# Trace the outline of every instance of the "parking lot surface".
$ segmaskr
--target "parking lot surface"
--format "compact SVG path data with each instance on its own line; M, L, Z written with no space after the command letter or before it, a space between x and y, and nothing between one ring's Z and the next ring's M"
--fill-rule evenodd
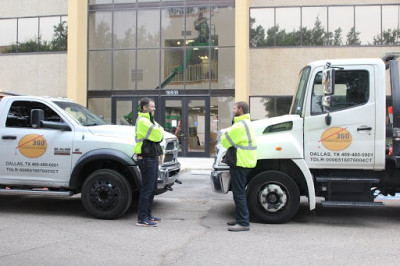
M6 265L393 265L398 263L398 242L400 235L400 203L397 199L385 200L386 208L374 209L324 209L318 204L316 211L310 212L304 200L296 217L290 223L275 225L252 223L250 232L228 232L226 222L234 218L234 205L231 194L217 194L211 191L209 177L210 169L196 167L192 169L186 168L181 177L183 184L174 186L174 191L165 193L156 197L153 206L153 214L162 218L162 222L155 228L136 227L137 205L133 205L123 217L117 220L100 220L90 217L83 209L79 196L63 199L32 196L0 196L0 265Z

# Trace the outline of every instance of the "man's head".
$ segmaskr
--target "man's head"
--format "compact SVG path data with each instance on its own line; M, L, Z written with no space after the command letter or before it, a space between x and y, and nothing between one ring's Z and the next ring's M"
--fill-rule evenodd
M233 113L235 117L250 113L249 112L249 107L247 103L242 101L238 101L240 102L236 102L233 108Z
M149 98L142 98L140 102L140 108L141 112L145 113L149 113L153 116L156 109L155 107L155 103L153 99Z

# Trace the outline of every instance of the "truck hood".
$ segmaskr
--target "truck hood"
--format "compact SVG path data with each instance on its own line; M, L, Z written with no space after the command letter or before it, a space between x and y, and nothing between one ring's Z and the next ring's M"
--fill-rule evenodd
M302 158L303 135L302 131L303 125L303 119L298 115L286 115L277 117L268 118L252 121L252 125L255 131L257 147L257 156L259 160L265 159L288 158ZM225 153L226 149L220 144L220 134L218 137L217 150L218 152L214 167L217 168L226 167L226 165L220 162ZM223 129L218 133L222 134L227 129Z
M252 121L252 123L256 136L257 136L263 135L264 129L265 131L268 127L275 126L272 130L277 130L276 132L285 130L284 126L285 122L295 121L299 119L299 115L282 115L284 116L280 116L271 118L267 118L254 121ZM278 126L282 124L282 127Z
M134 126L112 125L100 125L102 126L97 126L89 127L88 130L93 134L97 136L109 137L124 138L129 138L134 139L135 135L135 128ZM169 138L176 138L174 135L168 132L164 132L164 139Z

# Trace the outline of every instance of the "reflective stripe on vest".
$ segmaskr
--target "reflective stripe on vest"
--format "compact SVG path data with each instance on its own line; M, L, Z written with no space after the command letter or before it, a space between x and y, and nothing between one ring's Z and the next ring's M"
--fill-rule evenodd
M153 123L152 127L151 125L147 132L145 137L141 139L138 139L137 136L137 126L138 122L141 118L145 118L146 120L146 117L141 116L136 120L135 127L135 139L136 143L141 142L142 142L146 139L148 139L152 131L155 126Z
M247 124L244 120L237 121L242 123L244 126L246 131L248 142L248 146L236 145L233 141L226 130L225 135L225 136L231 145L232 146L245 150L256 150L257 148L258 147L254 146L253 147L252 140L250 133L249 128Z

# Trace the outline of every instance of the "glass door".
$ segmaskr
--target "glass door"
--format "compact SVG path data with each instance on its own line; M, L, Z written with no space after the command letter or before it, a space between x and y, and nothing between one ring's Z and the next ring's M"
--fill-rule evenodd
M120 96L122 97L112 97L112 111L111 122L112 124L121 125L135 125L136 120L138 113L137 111L138 109L139 102L142 97L124 97Z
M179 155L186 157L208 157L210 154L210 122L209 99L208 97L169 97L162 100L162 106L160 111L163 113L163 122L165 130L177 136L179 140Z

